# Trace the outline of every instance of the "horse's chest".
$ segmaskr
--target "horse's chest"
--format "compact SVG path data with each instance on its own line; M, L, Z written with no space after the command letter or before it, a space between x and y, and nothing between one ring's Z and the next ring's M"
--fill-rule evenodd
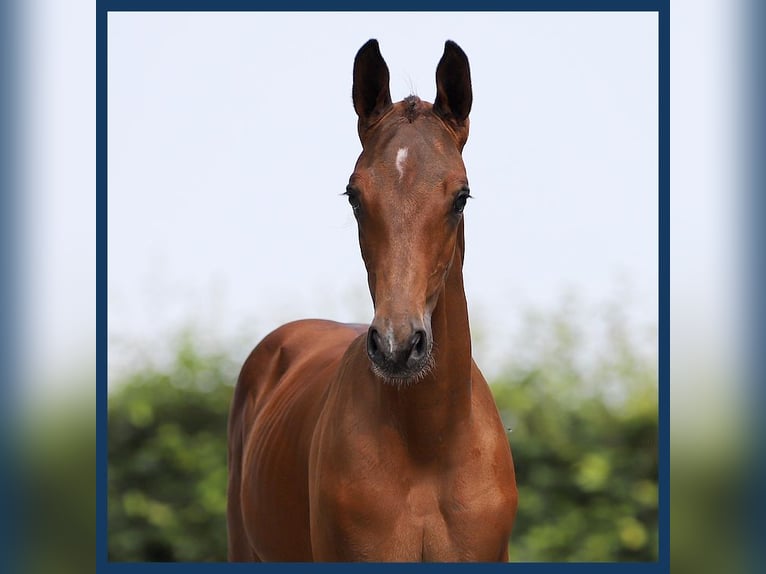
M397 520L399 529L409 533L408 538L403 541L408 551L409 559L421 561L459 561L464 550L460 547L460 539L454 525L461 518L449 508L450 504L444 501L449 498L449 494L445 495L443 486L436 481L424 481L412 485L406 493L402 493L403 504L399 505Z
M460 472L442 477L433 484L414 488L409 493L410 504L406 515L411 519L422 518L422 554L420 559L424 561L477 561L496 560L507 542L507 525L506 497L501 485L481 475L472 475L467 472Z
M478 497L470 493L470 482L456 483L453 475L440 476L435 474L422 476L392 473L379 478L343 484L333 497L326 499L322 510L333 522L325 526L334 546L342 552L340 559L377 561L459 561L496 560L507 541L507 531L502 523L502 495L496 491L495 485L477 484Z

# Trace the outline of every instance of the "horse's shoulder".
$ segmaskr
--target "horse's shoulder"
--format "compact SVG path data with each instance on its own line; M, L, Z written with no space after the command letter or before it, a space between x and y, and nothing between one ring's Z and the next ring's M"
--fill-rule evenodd
M328 320L316 319L301 319L284 324L267 334L253 350L245 363L276 359L285 362L290 362L299 354L319 352L339 346L346 346L367 329L367 326L355 324L346 324Z
M305 370L315 373L317 364L327 364L339 361L352 341L367 330L367 326L355 324L347 324L318 319L305 319L287 323L272 331L262 339L245 360L239 376L236 395L249 395L253 400L270 393L289 371L293 374L300 374ZM234 401L244 401L244 396Z

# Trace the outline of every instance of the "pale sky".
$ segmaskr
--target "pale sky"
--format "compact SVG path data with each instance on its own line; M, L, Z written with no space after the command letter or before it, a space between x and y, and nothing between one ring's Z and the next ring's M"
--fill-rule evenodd
M474 332L482 334L477 354L486 373L495 373L508 354L529 308L554 310L567 292L575 292L591 310L624 297L626 311L637 327L657 326L658 177L657 16L652 13L113 13L109 14L108 271L110 366L117 370L129 360L123 349L135 344L159 350L178 329L193 324L212 339L238 338L255 342L269 330L291 319L314 316L346 321L370 321L373 312L351 211L342 193L360 150L351 98L351 73L355 52L368 38L377 38L391 73L391 93L395 102L412 92L431 102L435 94L434 73L446 39L453 39L465 50L471 65L474 97L470 136L463 155L474 198L466 209L465 283Z

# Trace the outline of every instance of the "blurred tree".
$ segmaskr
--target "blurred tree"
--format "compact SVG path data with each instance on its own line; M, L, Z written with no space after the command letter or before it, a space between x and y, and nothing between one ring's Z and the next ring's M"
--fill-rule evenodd
M191 336L181 337L174 364L165 372L146 369L128 376L109 397L109 559L116 561L222 561L226 559L226 429L228 409L236 373L233 363L223 355L204 355L196 349Z
M658 445L657 372L652 352L644 353L626 330L624 317L616 307L605 312L606 344L591 361L582 360L585 340L572 319L577 316L566 305L556 315L535 317L528 329L527 340L533 348L525 363L509 368L491 384L499 410L510 433L519 490L519 508L510 547L512 561L655 561L658 555L657 510L657 449Z
M657 368L651 354L642 354L625 329L623 316L615 309L606 314L607 345L586 367L581 361L585 339L566 308L558 313L534 318L525 336L530 348L525 361L508 368L492 384L498 407L510 432L521 502L511 541L512 561L637 561L657 559ZM178 346L174 363L167 370L141 369L116 383L109 399L109 559L116 561L214 561L226 559L226 418L239 363L222 354L204 354L195 347L193 336L185 336Z

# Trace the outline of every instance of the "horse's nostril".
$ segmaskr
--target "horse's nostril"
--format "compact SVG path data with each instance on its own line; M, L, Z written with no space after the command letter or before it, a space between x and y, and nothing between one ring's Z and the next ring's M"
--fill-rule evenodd
M417 360L421 358L425 355L426 351L426 336L424 330L417 330L413 335L411 339L410 358Z
M368 332L367 341L367 351L368 355L371 360L375 360L380 354L381 350L381 345L380 336L377 330L371 327Z

